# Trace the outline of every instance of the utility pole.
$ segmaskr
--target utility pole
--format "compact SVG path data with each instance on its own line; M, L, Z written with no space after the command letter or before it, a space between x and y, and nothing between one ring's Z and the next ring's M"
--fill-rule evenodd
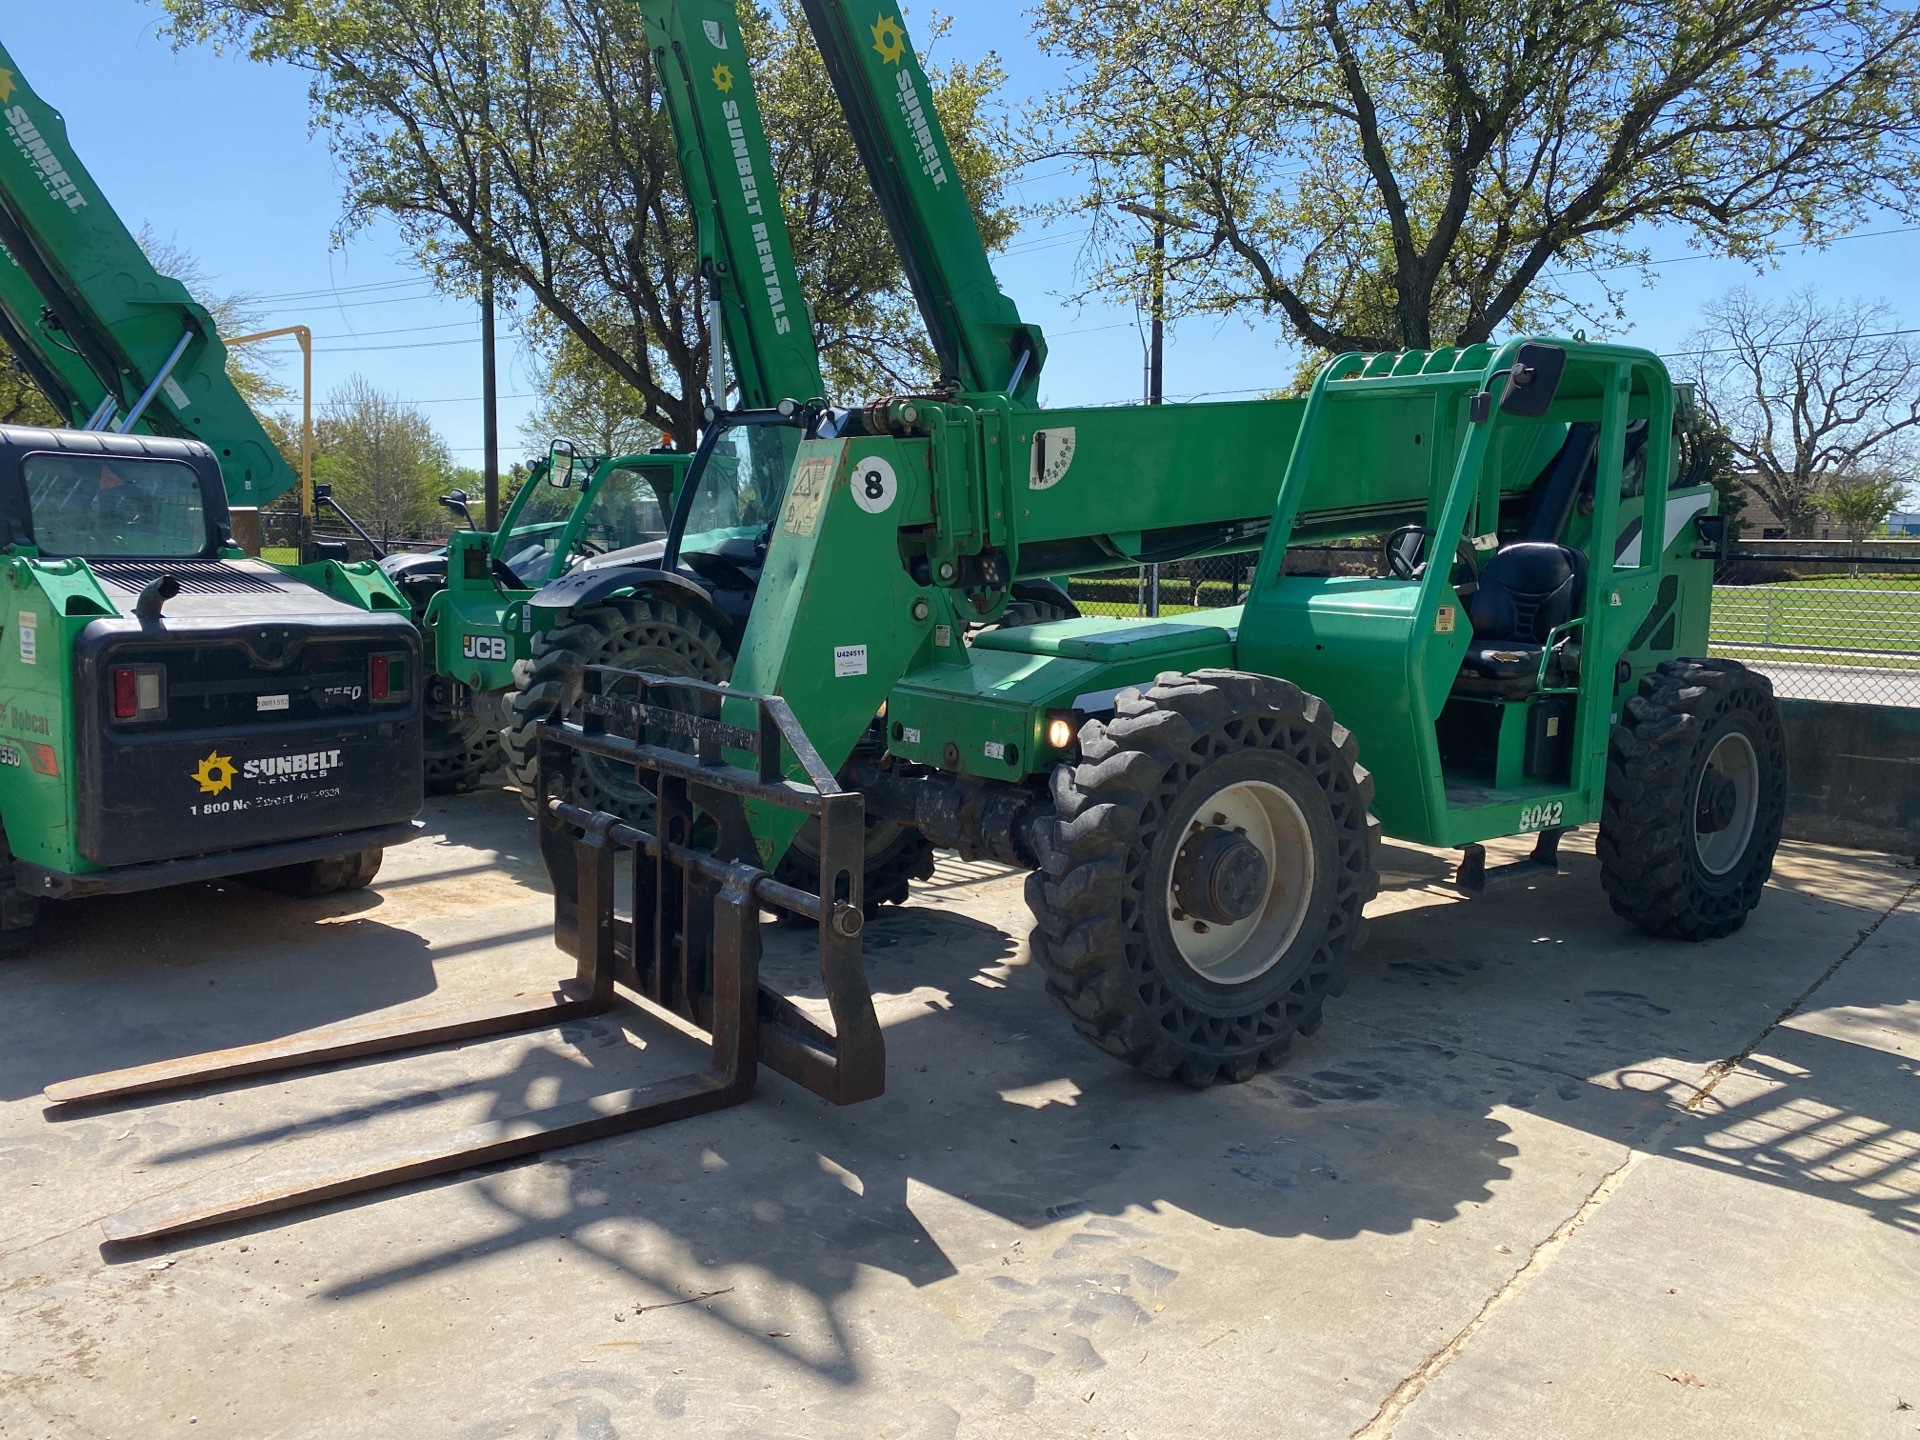
M482 122L479 149L480 226L481 234L481 285L483 444L483 485L485 528L492 533L499 529L500 497L495 297L492 262L491 113L488 37L484 6L482 10L478 70L481 89Z
M1166 218L1166 167L1164 159L1160 164L1153 216L1153 252L1150 274L1150 334L1146 370L1146 403L1156 407L1163 402L1165 304ZM1148 601L1145 613L1157 618L1160 611L1160 566L1155 564L1147 568Z

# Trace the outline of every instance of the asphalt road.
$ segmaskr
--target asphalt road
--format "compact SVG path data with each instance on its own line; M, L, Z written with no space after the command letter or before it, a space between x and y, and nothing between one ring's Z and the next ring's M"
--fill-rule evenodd
M368 1014L543 992L563 972L529 829L512 796L495 791L434 805L432 836L394 853L373 892L303 904L233 886L77 902L53 915L43 949L0 970L0 1435L9 1440L409 1437L629 1440L651 1436L1104 1437L1915 1437L1920 1417L1920 876L1885 857L1790 844L1753 924L1717 945L1675 945L1641 936L1609 913L1583 836L1569 837L1566 876L1467 903L1446 888L1447 856L1390 847L1386 885L1350 989L1283 1067L1244 1085L1196 1094L1143 1079L1073 1037L1026 958L1019 877L957 863L868 930L867 955L891 1052L888 1094L840 1111L769 1075L751 1104L721 1114L128 1253L102 1251L102 1218L132 1204L684 1072L700 1051L677 1027L638 1014L102 1113L50 1118L38 1092L49 1081ZM770 931L775 973L801 940Z

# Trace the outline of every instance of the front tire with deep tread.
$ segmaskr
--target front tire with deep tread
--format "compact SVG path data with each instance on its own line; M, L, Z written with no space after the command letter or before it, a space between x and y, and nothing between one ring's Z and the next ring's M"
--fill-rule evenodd
M1739 929L1762 896L1781 835L1787 796L1787 763L1784 727L1769 679L1737 662L1720 659L1668 660L1643 679L1612 731L1603 812L1597 845L1602 881L1616 914L1659 936L1697 941L1724 937ZM1725 832L1727 817L1714 818L1703 787L1715 783L1708 762L1730 752L1751 765L1754 779L1750 833L1715 866L1708 854L1710 836Z
M530 813L538 800L538 725L554 712L569 681L586 665L604 665L721 683L730 675L733 658L719 633L693 612L659 596L627 596L575 611L567 624L533 638L533 662L524 684L510 697L511 721L500 735L509 773ZM652 814L652 795L630 780L618 776L612 763L576 754L566 798L586 808L614 813L629 824L645 826Z
M1281 1059L1295 1034L1310 1035L1319 1027L1324 999L1344 989L1346 962L1364 939L1363 908L1377 891L1378 822L1369 814L1374 788L1352 738L1323 702L1284 680L1223 669L1161 676L1150 688L1120 692L1113 721L1083 726L1080 763L1057 766L1053 776L1054 817L1035 826L1042 868L1027 878L1027 899L1037 921L1031 947L1053 997L1087 1040L1146 1073L1202 1088L1219 1080L1242 1081ZM1193 920L1168 907L1168 876L1200 826L1186 823L1235 786L1263 786L1297 814L1311 854L1292 924L1276 954L1239 967L1258 972L1222 983L1188 963L1170 927Z

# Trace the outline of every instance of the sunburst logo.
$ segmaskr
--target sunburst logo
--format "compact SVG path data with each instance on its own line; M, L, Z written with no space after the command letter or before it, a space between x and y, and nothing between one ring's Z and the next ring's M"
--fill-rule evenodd
M222 756L216 750L201 761L191 776L198 783L201 793L208 795L217 795L232 788L237 772L230 757Z
M723 93L730 92L733 87L735 78L730 66L723 63L715 66L711 76L716 89Z
M0 103L10 102L16 87L15 73L4 68L0 68Z
M882 13L871 28L876 53L886 64L899 64L904 56L906 35L896 17Z

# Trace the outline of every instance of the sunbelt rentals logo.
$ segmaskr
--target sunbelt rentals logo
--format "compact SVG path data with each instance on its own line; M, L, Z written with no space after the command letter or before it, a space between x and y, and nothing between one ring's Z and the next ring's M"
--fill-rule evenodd
M61 161L53 152L23 105L10 105L4 112L8 133L16 148L39 172L42 184L49 194L72 210L84 208L87 202ZM0 72L6 75L6 91L11 94L13 82L10 72Z
M233 789L237 778L264 785L277 785L296 781L325 779L342 767L342 752L336 749L314 751L245 760L237 766L232 757L221 753L216 749L200 761L190 774L204 796L217 796Z
M927 111L930 100L922 93L911 69L902 66L906 55L906 35L896 16L882 12L871 27L874 51L885 64L901 66L896 79L898 105L910 131L921 170L937 188L945 187L949 180Z
M760 217L767 214L752 150L745 133L745 123L740 101L726 99L721 108L748 216ZM791 331L792 321L767 222L763 218L752 225L751 231L776 333L784 336ZM724 90L731 88L731 75Z

